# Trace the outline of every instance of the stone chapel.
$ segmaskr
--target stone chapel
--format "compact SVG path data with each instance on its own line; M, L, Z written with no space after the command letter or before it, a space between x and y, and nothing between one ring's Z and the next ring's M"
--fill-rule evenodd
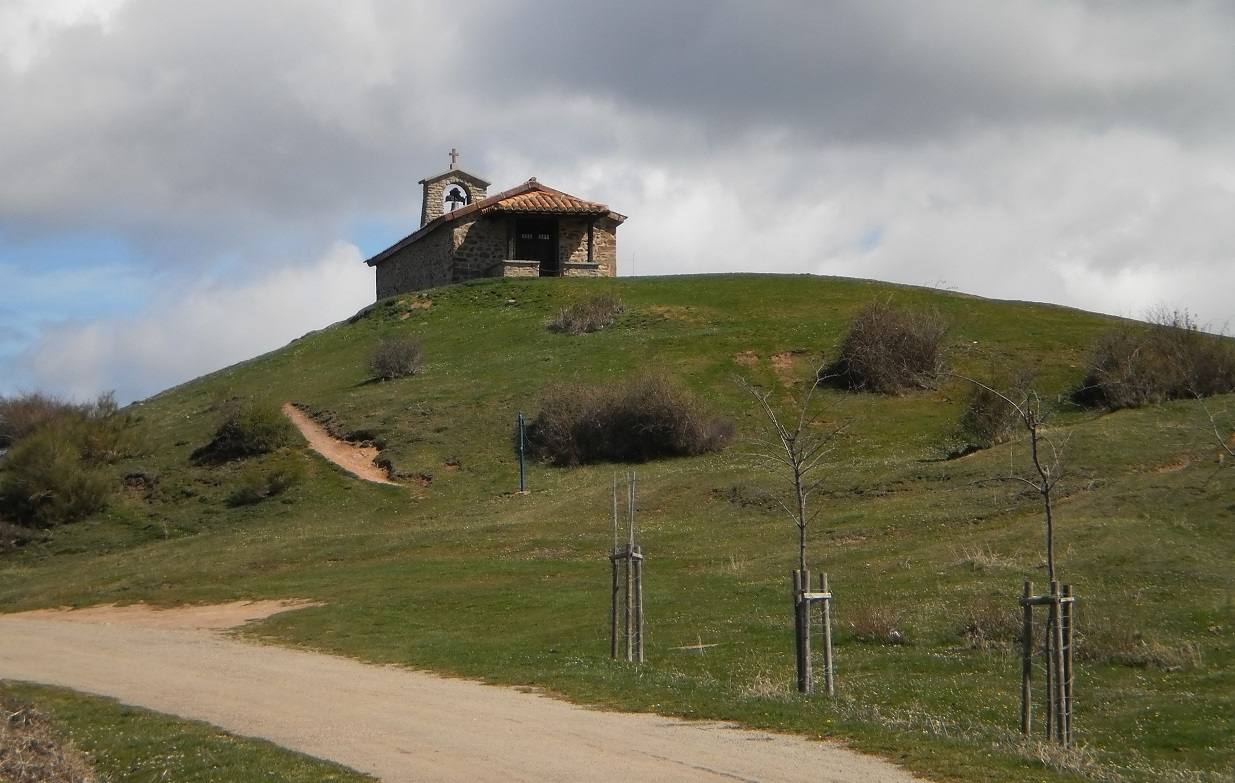
M588 201L541 184L534 178L493 196L486 195L490 183L456 167L458 153L452 149L449 170L422 180L423 198L420 228L364 262L376 269L377 299L404 292L430 288L479 277L501 277L616 276L616 229L627 217L609 209L608 205Z

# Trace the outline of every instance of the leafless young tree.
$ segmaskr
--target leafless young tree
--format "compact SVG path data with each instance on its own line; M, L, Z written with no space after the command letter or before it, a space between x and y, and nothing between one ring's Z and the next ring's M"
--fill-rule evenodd
M821 420L822 408L817 395L819 388L828 378L821 369L813 374L809 386L800 394L789 393L789 405L779 406L773 401L774 391L761 388L745 378L738 378L737 382L755 401L764 419L763 433L752 441L750 455L755 465L777 478L780 489L773 497L797 527L799 570L806 571L806 538L808 526L818 516L819 510L810 511L810 500L826 479L822 470L838 436L847 428L847 423L829 426Z
M1225 427L1219 420L1220 416L1213 411L1205 402L1203 397L1198 394L1197 399L1208 420L1208 425L1215 442L1220 450L1218 454L1220 464L1225 464L1227 458L1235 458L1235 427L1230 427L1230 434L1224 434Z
M1005 479L1021 483L1033 488L1042 500L1045 522L1045 541L1048 577L1050 581L1055 581L1054 510L1054 490L1063 474L1062 455L1065 443L1058 443L1045 432L1045 423L1051 413L1037 392L1027 384L1015 391L1005 393L977 380L958 374L953 376L969 382L1004 401L1015 413L1016 417L1026 433L1033 470L1032 477L1026 477L1011 469Z

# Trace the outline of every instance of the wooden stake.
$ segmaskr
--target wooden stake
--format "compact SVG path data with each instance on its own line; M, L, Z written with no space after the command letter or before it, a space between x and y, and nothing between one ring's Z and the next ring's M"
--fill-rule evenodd
M835 697L831 618L831 597L822 598L822 607L821 611L823 631L823 644L825 689L828 697ZM819 583L821 593L829 593L828 577L826 572L820 574Z
M624 601L624 627L625 649L625 660L633 661L633 634L632 630L633 612L633 591L632 568L633 559L629 555L628 550L624 557L624 576L625 580Z
M634 549L635 525L634 514L634 473L627 473L628 527L628 545L626 549L625 572L625 619L626 659L629 663L634 660L634 641L633 624L634 602L634 588L633 577L634 561L632 556Z
M803 597L799 603L799 610L802 617L803 645L805 692L810 693L814 692L813 681L813 665L811 650L811 621L810 602ZM803 587L803 592L808 592L810 587L810 575L808 570L802 570L801 583Z
M1054 676L1053 667L1052 609L1050 603L1047 602L1048 612L1047 621L1044 628L1044 645L1043 649L1046 691L1045 696L1045 708L1044 712L1045 734L1049 742L1054 735L1055 693L1053 685Z
M807 685L805 677L805 668L804 657L802 613L800 609L802 588L802 572L796 569L791 572L792 586L792 602L795 632L795 655L796 685L799 692L805 693Z
M1064 742L1066 746L1071 746L1073 741L1073 684L1074 676L1073 659L1074 651L1073 647L1074 639L1074 605L1072 585L1066 583L1063 587L1063 597L1068 600L1062 603L1063 635L1064 655L1063 659L1064 705Z
M611 659L617 659L619 639L618 606L620 599L619 594L618 529L617 477L614 473L612 498L613 508L613 546L610 554L611 570Z
M1053 658L1052 663L1054 678L1054 689L1056 736L1061 743L1066 745L1067 739L1067 725L1065 709L1065 687L1064 656L1061 614L1060 590L1058 581L1051 581L1051 594L1052 598L1051 609L1053 624Z
M635 587L635 621L636 645L636 659L638 663L645 663L644 644L643 591L642 586L643 561L641 547L637 546L634 551L638 557L634 559Z
M1023 587L1022 648L1021 717L1021 731L1023 735L1029 736L1031 732L1032 704L1033 609L1030 600L1032 596L1032 585L1031 581L1025 581Z

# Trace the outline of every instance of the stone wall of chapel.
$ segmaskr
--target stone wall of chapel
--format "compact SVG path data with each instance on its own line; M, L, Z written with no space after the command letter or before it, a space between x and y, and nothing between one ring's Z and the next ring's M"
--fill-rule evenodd
M427 289L452 283L451 267L452 233L447 226L432 231L429 235L385 260L376 266L377 296L378 300L408 291Z
M509 258L508 249L509 237L507 217L486 216L478 218L464 219L455 224L452 230L454 267L452 277L455 282L488 275L500 263Z
M566 264L587 262L588 254L588 245L587 218L579 217L564 217L559 220L559 260L564 270ZM595 276L616 277L616 230L619 223L608 217L596 219L593 230L593 262L599 265Z

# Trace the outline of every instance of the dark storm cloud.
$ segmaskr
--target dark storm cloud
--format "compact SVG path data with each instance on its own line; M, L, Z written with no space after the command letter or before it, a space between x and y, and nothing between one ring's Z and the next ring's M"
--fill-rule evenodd
M538 89L609 96L630 107L693 117L720 133L749 128L789 127L824 143L843 141L920 142L940 135L1028 123L1077 123L1099 130L1118 125L1161 127L1185 134L1225 133L1233 116L1229 90L1235 73L1235 48L1230 46L1232 6L1215 3L1098 3L956 2L912 3L864 0L849 2L670 2L632 0L604 8L565 0L533 5L498 3L475 32L488 56L467 59L470 81L491 95L524 94Z

